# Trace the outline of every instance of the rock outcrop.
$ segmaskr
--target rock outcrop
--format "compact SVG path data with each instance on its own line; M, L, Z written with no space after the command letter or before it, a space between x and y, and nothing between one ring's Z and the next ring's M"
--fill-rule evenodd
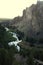
M42 1L38 1L37 4L33 4L31 7L27 8L24 10L23 11L23 16L21 17L17 16L19 17L14 18L12 24L11 25L16 27L16 28L22 32L25 32L23 33L27 36L39 38L39 37L42 38L43 38L43 2Z
M23 11L23 16L21 18L20 16L16 17L12 20L10 21L9 26L14 28L14 27L18 29L19 31L24 32L25 36L39 38L43 38L43 1L38 1L37 4L33 4L32 6L28 8L28 7L24 10Z

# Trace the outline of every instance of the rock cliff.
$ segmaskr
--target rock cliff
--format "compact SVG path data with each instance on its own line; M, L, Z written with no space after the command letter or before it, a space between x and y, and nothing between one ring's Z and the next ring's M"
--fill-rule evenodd
M24 10L23 11L23 16L21 17L17 16L19 17L14 18L12 24L11 25L16 27L16 28L22 32L25 32L23 33L27 36L39 38L39 37L42 38L43 38L43 2L42 1L38 1L37 4L33 4L32 6L28 8L28 7Z

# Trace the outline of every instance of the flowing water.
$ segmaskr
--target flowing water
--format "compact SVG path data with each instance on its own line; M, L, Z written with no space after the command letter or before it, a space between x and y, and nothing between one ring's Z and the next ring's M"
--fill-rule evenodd
M19 40L16 33L12 32L8 32L12 34L12 37L16 38L18 40L10 42L9 41L8 45L12 46L10 45L15 45L18 50L19 52L20 50L20 46L19 48L18 44L23 41L21 40ZM9 31L9 29L5 27L6 31Z

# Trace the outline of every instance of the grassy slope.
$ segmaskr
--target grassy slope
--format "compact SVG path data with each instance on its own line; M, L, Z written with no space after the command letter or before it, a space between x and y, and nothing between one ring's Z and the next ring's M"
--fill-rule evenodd
M4 18L0 18L0 22L4 22L5 21L10 20L12 19Z

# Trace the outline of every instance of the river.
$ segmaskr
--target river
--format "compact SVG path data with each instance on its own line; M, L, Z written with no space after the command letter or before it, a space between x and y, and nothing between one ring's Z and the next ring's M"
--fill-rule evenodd
M18 51L20 51L20 46L17 45L21 42L23 41L21 40L19 40L16 33L12 32L9 31L10 29L9 30L6 26L5 28L7 32L8 30L10 34L11 32L12 36L13 37L17 39L16 41L9 42L8 45L11 45L9 46L14 45L15 45Z

